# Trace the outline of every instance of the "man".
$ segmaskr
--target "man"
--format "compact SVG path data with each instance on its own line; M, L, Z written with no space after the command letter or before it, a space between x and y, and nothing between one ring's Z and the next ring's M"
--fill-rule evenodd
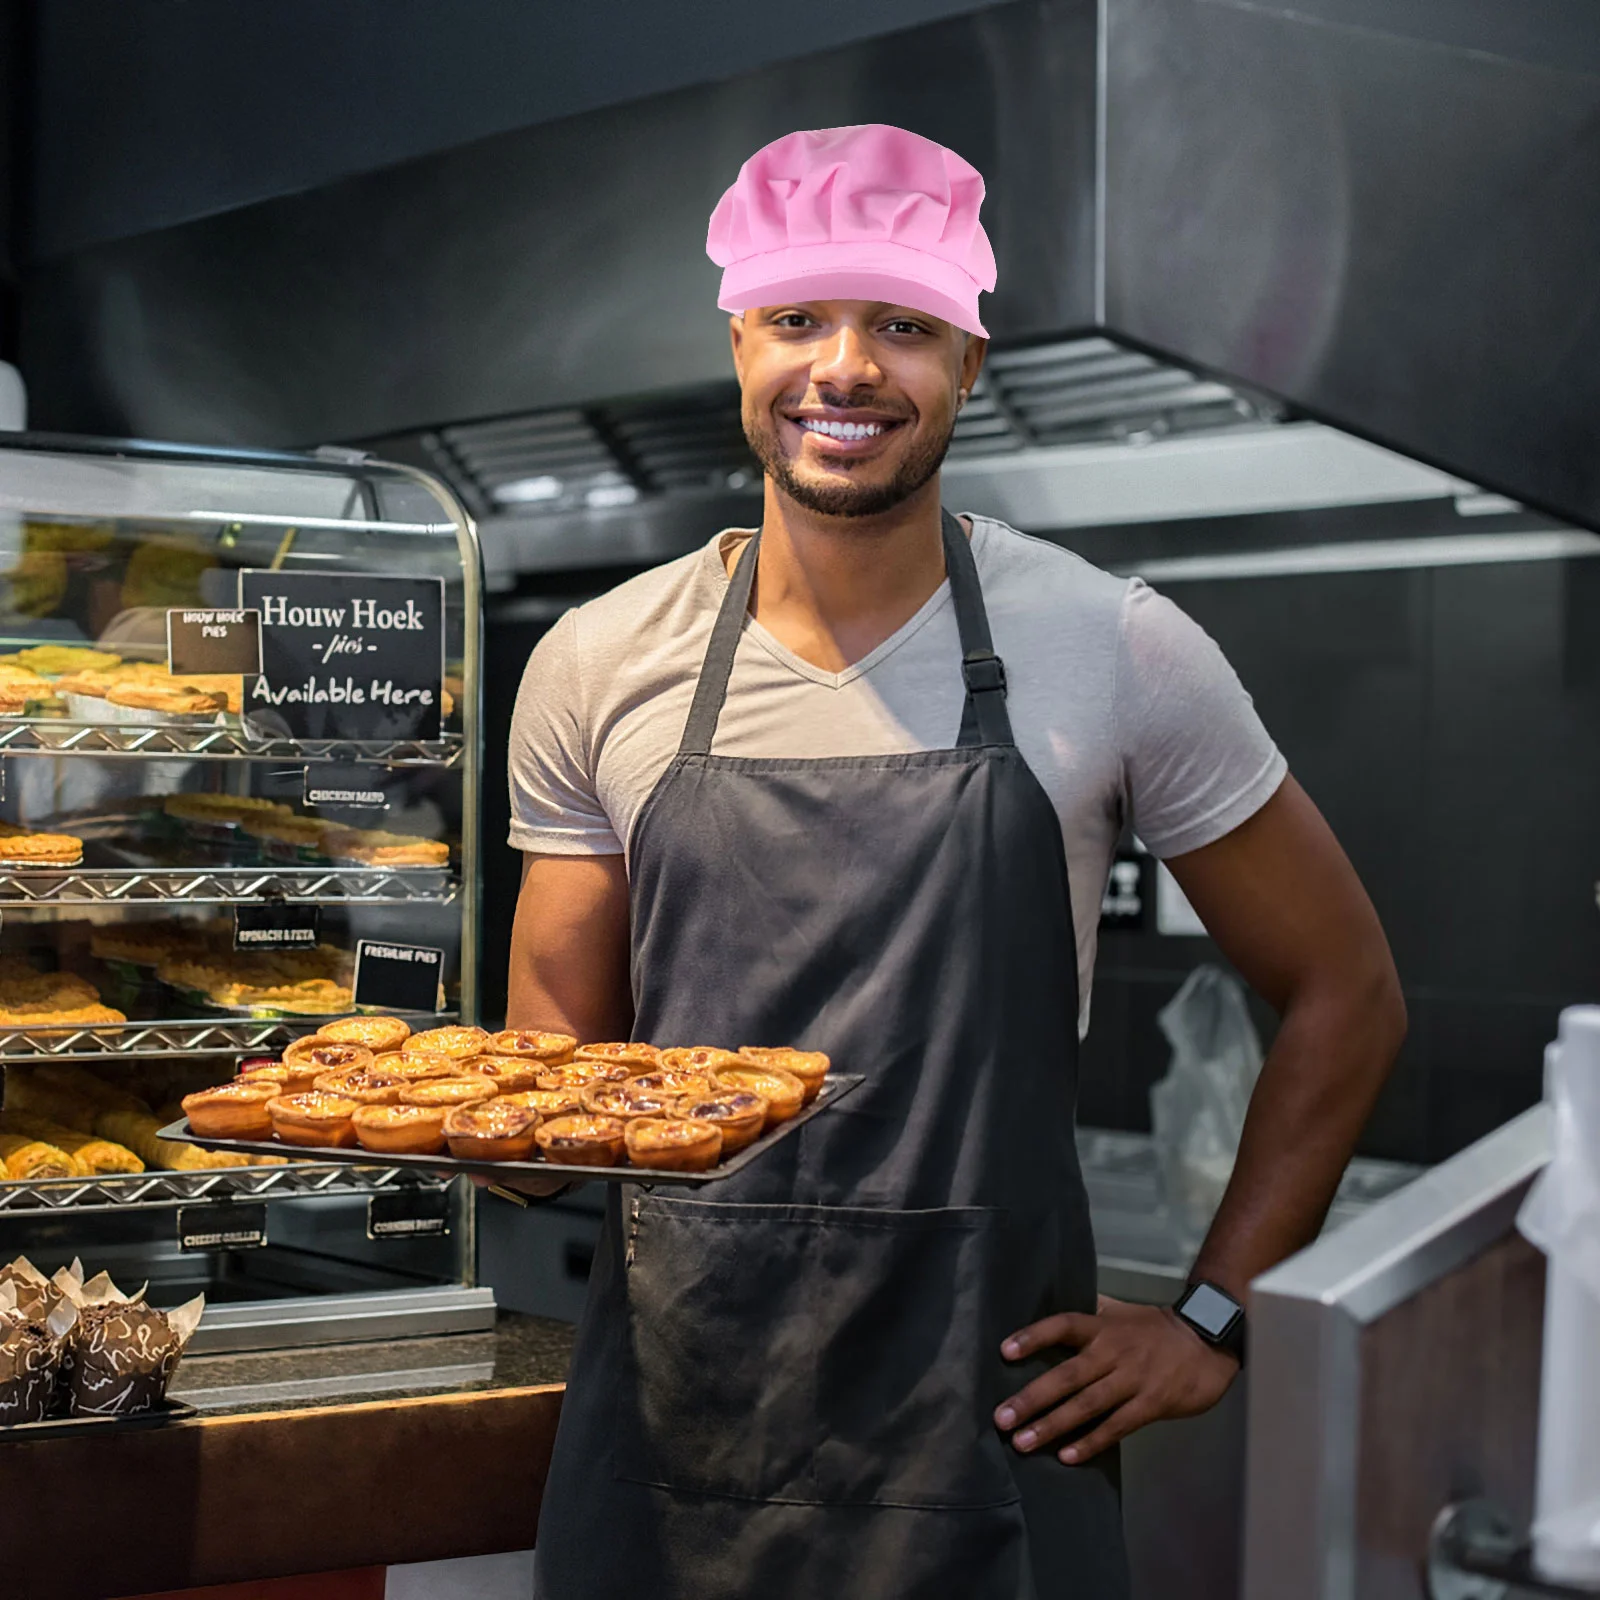
M995 282L976 171L951 151L891 126L791 134L752 156L710 221L749 442L766 470L763 518L566 615L532 654L512 732L513 843L526 853L512 953L510 1022L598 1039L819 1048L865 1083L738 1175L683 1198L613 1188L541 1515L535 1588L550 1600L843 1596L1109 1600L1127 1593L1112 1445L1137 1426L1202 1411L1224 1394L1241 1361L1238 1309L1254 1276L1313 1237L1404 1032L1404 1010L1386 941L1360 883L1214 645L1168 601L987 518L942 513L938 467L987 349L976 299ZM1281 1015L1228 1191L1180 1311L1096 1299L1094 1248L1072 1135L1077 1043L1086 1015L1098 906L1117 835L1130 812L1236 966Z

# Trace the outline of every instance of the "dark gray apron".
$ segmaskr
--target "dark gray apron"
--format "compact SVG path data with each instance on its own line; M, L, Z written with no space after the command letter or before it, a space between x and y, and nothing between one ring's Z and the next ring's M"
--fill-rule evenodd
M736 567L710 641L680 749L637 818L630 861L636 1037L664 1045L787 1044L829 1052L837 1071L866 1074L864 1085L737 1176L696 1191L613 1187L558 1432L537 1540L535 1594L554 1600L1120 1600L1128 1594L1114 1456L1077 1468L1015 1453L991 1421L995 1406L1050 1363L1006 1364L998 1352L1004 1335L1051 1312L1095 1308L1095 1254L1073 1137L1077 1046L1076 950L1061 829L1052 804L1014 746L973 557L959 522L943 513L944 547L969 689L955 749L834 759L731 758L710 753L757 567L759 535Z

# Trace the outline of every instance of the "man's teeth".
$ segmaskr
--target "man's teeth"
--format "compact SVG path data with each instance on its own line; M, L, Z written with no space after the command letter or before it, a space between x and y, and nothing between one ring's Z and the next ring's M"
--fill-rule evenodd
M800 426L807 431L825 434L839 439L850 440L875 436L883 432L885 425L880 423L873 424L840 422L812 419L800 419Z

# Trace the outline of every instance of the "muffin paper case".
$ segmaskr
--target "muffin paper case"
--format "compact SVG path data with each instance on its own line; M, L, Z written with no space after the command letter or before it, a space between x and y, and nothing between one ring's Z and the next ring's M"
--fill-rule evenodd
M791 133L751 155L711 214L706 252L724 270L717 305L730 313L786 301L861 299L910 306L987 338L978 310L979 291L993 291L997 277L993 252L978 215L985 191L982 176L963 157L931 140L892 125L868 124Z
M1535 1566L1546 1579L1585 1584L1600 1583L1600 1358L1600 1155L1600 1007L1570 1007L1562 1013L1556 1044L1546 1055L1546 1088L1553 1121L1553 1157L1527 1196L1518 1217L1519 1230L1548 1257L1533 1546Z
M19 1298L16 1279L0 1281L0 1427L43 1421L51 1410L65 1363L71 1334L79 1316L78 1308L69 1300L63 1298L45 1313L41 1302L34 1301L30 1311Z

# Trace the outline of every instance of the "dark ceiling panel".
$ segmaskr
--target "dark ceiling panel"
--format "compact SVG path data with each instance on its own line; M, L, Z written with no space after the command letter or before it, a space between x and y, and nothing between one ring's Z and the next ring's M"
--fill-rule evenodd
M1326 19L1360 9L1353 0L1317 0L1324 17L1216 0L1110 0L1108 41L1106 323L1152 347L1290 398L1311 413L1575 520L1600 524L1600 77ZM1546 40L1535 17L1570 26L1570 7L1528 0L1520 26ZM1407 3L1397 15L1419 36L1426 7Z
M984 305L994 334L1013 339L1085 326L1093 321L1095 0L1024 1L751 73L733 82L685 90L496 137L386 170L41 264L29 287L23 330L23 358L39 427L264 445L315 443L700 384L729 375L726 318L715 309L717 271L703 254L707 216L743 160L764 142L799 127L887 120L952 145L990 177L986 219L999 259L1000 289Z
M794 10L733 0L693 0L692 7L636 0L532 4L520 0L272 0L270 5L206 0L32 0L38 17L35 252L49 256L309 188L498 133L741 73L786 59L978 9L985 0L809 0L799 27Z

